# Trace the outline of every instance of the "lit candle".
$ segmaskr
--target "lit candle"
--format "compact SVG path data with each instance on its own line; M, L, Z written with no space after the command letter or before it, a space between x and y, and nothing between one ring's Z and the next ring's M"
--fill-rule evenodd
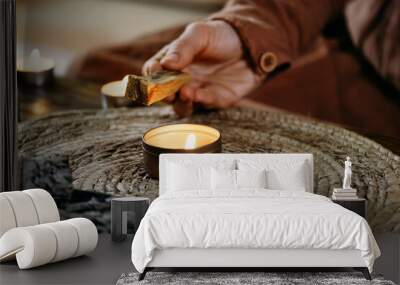
M36 87L42 86L49 83L53 80L54 76L53 72L55 64L53 60L49 58L41 57L39 49L34 49L31 53L29 57L25 57L18 60L17 65L17 69L18 83L21 85L38 86Z
M213 128L204 125L190 124L174 124L172 125L166 125L148 130L143 136L142 141L145 167L151 177L158 177L158 158L160 153L214 153L221 152L221 136L219 131Z
M130 100L126 99L125 97L125 93L128 82L128 75L126 75L123 79L118 81L114 81L104 84L101 89L102 101L103 109L108 109L109 102L110 104L111 102L113 106L125 106L129 104Z

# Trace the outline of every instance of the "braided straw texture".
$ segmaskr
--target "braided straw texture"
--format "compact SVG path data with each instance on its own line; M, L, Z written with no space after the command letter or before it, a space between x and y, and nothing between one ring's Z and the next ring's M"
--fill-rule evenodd
M94 110L81 110L56 113L45 118L24 123L19 126L19 148L22 155L34 158L49 158L59 156L67 156L72 171L74 188L82 190L91 190L122 195L141 196L155 198L158 193L158 181L149 178L144 170L142 158L141 135L150 128L164 124L180 122L187 122L207 124L220 130L222 134L223 152L255 153L259 152L282 153L312 153L314 157L314 177L315 193L330 196L334 187L340 187L342 180L344 160L348 154L353 162L353 187L358 188L358 196L368 198L368 220L375 231L381 232L385 231L400 232L400 157L370 140L347 130L328 124L318 122L294 115L278 112L241 108L236 108L224 111L196 115L188 119L178 119L173 113L170 107L154 107L131 109L113 109L107 112Z

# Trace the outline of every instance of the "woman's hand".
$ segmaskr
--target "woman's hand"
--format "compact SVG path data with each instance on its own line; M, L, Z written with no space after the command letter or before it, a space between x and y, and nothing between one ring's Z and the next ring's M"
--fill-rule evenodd
M143 65L143 73L148 74L162 69L175 70L181 70L192 75L192 81L181 88L178 99L175 95L166 100L175 103L174 108L178 115L187 115L191 113L193 103L199 103L208 108L226 108L233 105L261 83L261 77L253 72L243 57L243 51L239 37L233 28L227 23L223 21L207 21L193 23L187 26L184 32L175 40L163 48Z

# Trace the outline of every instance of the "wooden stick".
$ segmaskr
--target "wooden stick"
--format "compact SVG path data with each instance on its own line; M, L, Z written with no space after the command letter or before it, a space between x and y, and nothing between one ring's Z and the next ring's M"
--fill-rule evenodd
M179 72L173 71L164 71L156 73L147 76L143 76L129 75L128 82L125 94L126 97L137 103L148 106L154 103L162 100L176 93L183 85L188 83L191 79L190 75L186 73Z

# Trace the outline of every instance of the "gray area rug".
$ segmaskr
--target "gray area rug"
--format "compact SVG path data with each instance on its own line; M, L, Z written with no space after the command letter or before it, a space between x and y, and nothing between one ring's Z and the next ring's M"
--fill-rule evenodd
M134 273L122 274L115 285L156 284L160 285L167 284L175 285L192 284L234 285L237 284L266 284L270 285L281 284L287 285L308 284L318 284L337 285L356 284L396 285L392 281L384 280L382 276L378 275L373 275L373 281L366 280L361 273L357 272L268 272L148 272L144 280L138 282L138 273Z

